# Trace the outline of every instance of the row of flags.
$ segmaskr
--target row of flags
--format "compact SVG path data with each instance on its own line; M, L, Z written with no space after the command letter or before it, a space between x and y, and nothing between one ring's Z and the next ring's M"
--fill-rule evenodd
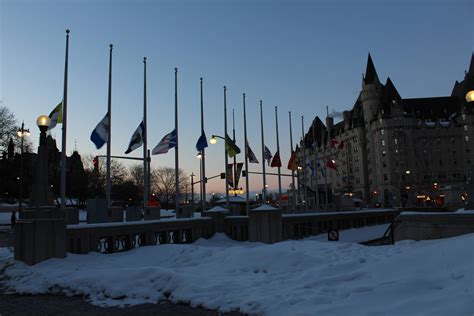
M108 112L101 121L100 121L92 132L90 138L99 150L107 141L110 130L109 116ZM176 130L174 130L164 136L152 151L152 155L164 154L176 146L177 142L176 135ZM129 145L124 154L128 154L143 145L144 127L143 120L133 134L130 140ZM281 167L282 165L280 154L277 150L274 156L266 145L264 151L264 157L267 163L271 167ZM49 116L51 122L49 130L53 129L58 123L62 123L62 108L63 102L61 101L52 111ZM240 149L230 137L226 134L225 141L225 146L230 157L232 158L241 153ZM296 153L298 150L298 145L291 155L287 167L290 171L296 171L299 165ZM196 144L196 149L200 151L209 146L208 145L205 133L203 131ZM259 163L258 159L247 142L247 156L249 163ZM333 138L330 143L333 148L343 149L345 145L343 141L339 141ZM325 164L329 169L337 170L335 160L329 158ZM310 168L313 176L317 173L308 159L306 162L306 168ZM324 170L321 166L320 160L317 160L317 168L321 168L321 173L325 176ZM230 181L233 182L233 177L229 176Z

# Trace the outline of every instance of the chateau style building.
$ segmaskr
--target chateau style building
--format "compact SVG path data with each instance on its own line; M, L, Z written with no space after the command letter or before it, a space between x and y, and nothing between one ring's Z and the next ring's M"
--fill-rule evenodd
M303 200L304 182L306 186L308 203L314 205L318 191L320 205L325 204L327 191L329 203L336 201L338 196L347 195L360 198L365 205L395 206L414 205L443 205L446 190L461 190L469 178L474 159L474 114L472 110L473 104L468 104L464 96L474 81L474 54L472 55L469 70L461 82L456 81L450 96L418 98L402 98L389 77L383 85L379 79L370 54L369 55L360 93L351 109L343 112L343 120L335 124L333 118L327 117L324 124L320 118L316 117L300 145L297 153L300 163L305 169L298 172L300 199ZM312 172L319 165L318 172Z

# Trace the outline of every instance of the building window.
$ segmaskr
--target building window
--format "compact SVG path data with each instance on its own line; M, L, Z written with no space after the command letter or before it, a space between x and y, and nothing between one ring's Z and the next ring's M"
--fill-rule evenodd
M385 156L386 155L386 151L384 149L382 152L382 156Z
M398 143L398 141L396 137L394 140L394 144L397 145Z
M386 141L382 140L381 141L382 146L385 146L385 142Z
M466 135L465 137L465 141L468 142L469 140L469 136Z
M385 182L386 180L387 182L388 178L387 174L384 174L383 176Z
M384 160L382 163L383 167L386 167L386 162Z
M380 131L381 135L384 135L384 129L380 129L382 130Z
M468 126L466 125L464 125L464 130L467 131L468 130Z

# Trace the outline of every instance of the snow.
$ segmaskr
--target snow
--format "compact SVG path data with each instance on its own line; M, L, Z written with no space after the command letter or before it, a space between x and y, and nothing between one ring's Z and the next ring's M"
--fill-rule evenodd
M240 196L231 196L233 195L229 196L229 202L232 203L246 203L246 199ZM221 199L217 201L216 200L216 204L221 204L226 203L226 199L225 197Z
M224 208L219 206L215 206L215 207L211 209L206 211L207 212L230 212L230 211Z
M263 204L265 205L262 205L258 207L251 210L252 211L273 211L280 210L276 208L269 205Z
M359 243L379 238L383 237L384 234L387 230L390 224L385 224L381 225L369 226L359 228L355 228L346 230L339 231L339 242L350 242ZM311 240L327 241L327 234L323 234L307 238Z
M0 270L5 269L5 282L11 291L22 293L48 293L61 291L66 293L87 295L92 303L104 306L147 303L154 303L167 297L174 302L188 303L192 306L200 306L221 311L239 310L244 313L272 315L472 315L474 311L474 281L472 268L474 260L474 234L444 239L424 241L403 241L391 246L369 247L347 242L323 242L314 237L302 240L292 240L269 245L267 244L232 241L223 234L218 234L209 240L201 239L192 244L172 244L143 247L126 252L106 255L97 253L82 255L68 254L67 259L51 259L31 267L13 260L12 255L6 248L0 248Z

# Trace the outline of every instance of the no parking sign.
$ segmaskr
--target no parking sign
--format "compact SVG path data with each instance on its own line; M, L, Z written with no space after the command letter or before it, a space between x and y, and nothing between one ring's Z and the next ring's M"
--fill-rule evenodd
M339 234L338 230L334 229L332 229L328 231L328 241L339 241Z

